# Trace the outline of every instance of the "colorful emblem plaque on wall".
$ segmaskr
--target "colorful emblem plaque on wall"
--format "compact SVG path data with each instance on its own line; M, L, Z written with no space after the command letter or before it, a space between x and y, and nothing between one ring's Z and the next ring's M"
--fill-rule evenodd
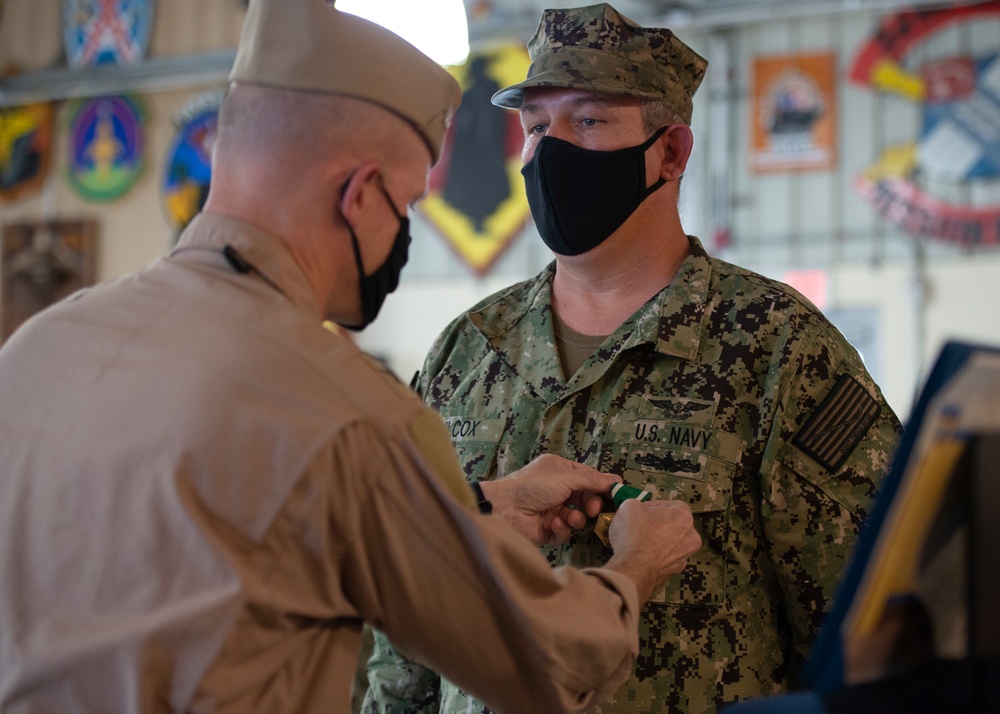
M994 49L979 56L963 55L926 58L916 50L946 28L965 23L1000 20L1000 0L930 11L905 12L885 18L876 34L858 52L848 73L851 81L919 103L922 116L921 135L908 142L885 147L879 156L856 181L857 191L874 205L877 213L907 232L969 247L1000 246L1000 203L965 205L935 194L926 180L971 186L978 182L995 182L1000 173L1000 56Z
M836 155L835 59L831 53L760 57L755 59L751 119L752 147L750 157L751 168L756 172L815 169L827 169L834 166Z
M65 51L69 65L73 70L107 64L127 64L137 62L145 56L149 43L154 12L154 0L63 0L63 31Z
M211 174L211 157L216 135L218 114L223 96L222 92L211 92L195 98L179 112L175 120L177 134L166 156L163 184L163 200L167 219L177 237L194 216L201 210L207 197Z
M428 196L419 204L420 211L439 232L462 260L478 274L485 274L523 228L530 214L520 169L523 135L517 113L495 107L489 101L493 93L503 87L524 80L529 64L527 53L519 46L471 56L465 65L449 68L463 88L463 100L446 134L441 157L430 176Z
M67 178L70 185L82 198L98 201L112 200L123 195L134 185L144 169L145 131L143 121L144 111L138 98L122 96L92 98L78 103L71 110L68 132L68 153Z
M20 106L0 107L0 199L13 200L40 186L46 177L52 151L54 113L52 103L43 103Z

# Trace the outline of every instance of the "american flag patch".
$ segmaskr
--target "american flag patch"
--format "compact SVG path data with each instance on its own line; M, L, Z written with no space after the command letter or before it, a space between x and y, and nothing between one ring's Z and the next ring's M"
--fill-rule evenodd
M862 439L880 412L879 404L858 381L845 373L839 377L831 391L799 431L793 439L793 443L830 471L837 471Z

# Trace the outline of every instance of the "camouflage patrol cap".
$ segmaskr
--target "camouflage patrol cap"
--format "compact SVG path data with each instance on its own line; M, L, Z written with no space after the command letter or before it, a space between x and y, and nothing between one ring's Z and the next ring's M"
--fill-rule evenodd
M691 123L692 98L704 76L708 63L667 29L641 27L606 3L578 8L545 10L535 34L527 45L532 62L526 80L501 90L492 97L493 105L509 108L519 108L523 101L525 89L533 87L566 87L605 93L665 100L685 122Z
M235 61L229 77L231 81L342 95L374 103L398 115L413 125L427 144L434 159L438 159L447 124L461 100L461 88L449 73L412 45L390 31L372 22L339 10L329 0L251 0L243 26Z

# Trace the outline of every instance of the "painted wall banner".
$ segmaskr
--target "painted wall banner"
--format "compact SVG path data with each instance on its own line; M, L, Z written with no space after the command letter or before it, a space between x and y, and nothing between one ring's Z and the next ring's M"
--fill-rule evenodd
M1000 173L1000 55L995 53L981 58L964 57L950 58L924 65L921 74L926 91L923 107L923 129L918 144L918 165L929 175L939 180L960 182L997 177Z
M981 56L955 56L934 58L913 69L905 64L908 53L936 32L952 25L985 17L1000 19L1000 0L980 4L932 11L905 12L886 19L874 37L860 49L848 73L853 81L921 103L922 123L921 135L910 142L884 149L881 156L854 182L858 192L870 201L879 214L908 233L926 236L969 247L1000 246L1000 205L960 205L940 198L918 183L920 176L943 182L968 183L1000 177L1000 55L993 53Z
M820 169L832 168L836 160L836 126L835 59L833 53L820 53L761 57L754 59L753 93L751 108L751 137L750 168L756 172Z
M885 176L874 181L867 176L860 176L856 181L855 186L859 193L871 202L880 215L910 234L927 236L968 247L994 247L1000 245L1000 205L979 209L943 201L918 188L915 183L900 177Z
M418 205L421 212L462 260L477 274L485 274L521 231L530 215L522 177L520 154L523 143L523 135L516 112L498 109L490 103L490 96L503 87L523 80L530 63L524 48L511 46L484 53L471 55L465 64L449 68L463 88L463 99L445 138L440 161L430 175L428 195Z
M201 210L207 197L211 179L211 157L216 135L218 114L223 95L222 91L213 91L194 98L179 112L174 121L177 128L177 134L166 156L163 180L163 202L166 216L176 239L194 216Z
M71 187L83 198L96 201L112 200L125 194L137 181L144 169L146 147L143 105L137 97L109 96L80 101L73 107L68 132L67 179Z
M98 66L104 64L127 64L137 62L145 56L150 40L154 10L154 0L63 0L63 34L65 51L69 66L74 69Z
M0 199L13 200L40 186L46 178L52 152L54 112L52 103L43 103L19 106L0 107Z

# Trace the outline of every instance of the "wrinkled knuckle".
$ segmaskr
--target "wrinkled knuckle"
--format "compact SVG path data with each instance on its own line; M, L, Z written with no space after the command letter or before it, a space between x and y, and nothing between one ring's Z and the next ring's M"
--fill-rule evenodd
M703 541L701 537L697 532L693 532L691 539L692 552L699 550L703 546Z

